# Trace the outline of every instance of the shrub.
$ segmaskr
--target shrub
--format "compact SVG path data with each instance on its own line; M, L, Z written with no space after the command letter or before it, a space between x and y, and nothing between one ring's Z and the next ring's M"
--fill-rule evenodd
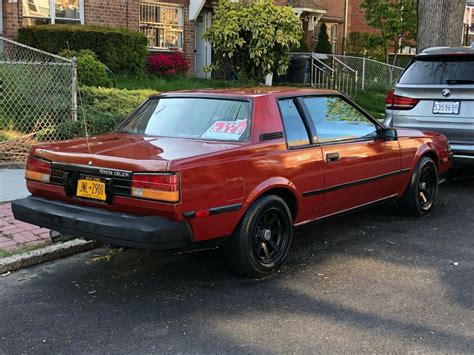
M360 32L350 32L347 45L347 50L351 55L360 56L365 56L369 58L381 61L385 60L384 59L384 42L383 38L379 35L370 33Z
M329 37L327 31L327 27L325 23L322 23L319 31L317 43L315 48L315 52L318 53L331 54L332 52L332 46L329 40Z
M130 90L106 88L81 87L80 91L82 100L83 107L79 106L78 115L78 119L76 122L70 121L66 121L59 124L58 129L61 138L66 139L85 136L84 120L83 119L85 112L86 121L89 135L95 135L110 132L123 120L142 102L155 91L147 90Z
M182 54L179 52L174 52L170 53L155 53L150 56L148 60L148 67L149 71L163 75L185 74L189 69L189 64Z
M87 50L74 51L68 50L63 50L58 54L67 58L77 57L77 71L78 81L81 86L110 87L112 82L108 76L106 66L98 60L94 52Z
M310 47L302 37L300 41L297 45L296 45L291 48L290 51L291 52L303 52L308 53L306 52L311 52L312 50Z
M75 25L42 25L20 28L18 34L18 41L25 44L56 54L65 48L78 51L84 49L88 49L96 53L98 59L113 71L135 73L141 71L144 67L148 53L146 49L147 43L146 37L141 33L122 28L117 28L89 25L73 26Z
M242 82L259 82L263 80L265 75L272 73L280 75L285 73L289 64L287 52L294 46L298 45L302 34L301 22L290 6L276 6L272 0L255 0L243 1L219 0L215 8L211 27L206 31L204 38L211 43L216 54L214 62L207 70L220 70L228 61Z

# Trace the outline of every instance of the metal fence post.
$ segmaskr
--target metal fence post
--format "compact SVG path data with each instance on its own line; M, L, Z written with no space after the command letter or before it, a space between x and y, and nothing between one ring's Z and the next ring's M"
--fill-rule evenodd
M366 58L364 55L363 59L362 72L362 78L361 89L364 90L365 90L365 79L366 63Z
M77 58L73 56L72 61L72 100L71 115L72 121L77 121L77 110L78 112L77 103L77 95L78 91L77 76Z

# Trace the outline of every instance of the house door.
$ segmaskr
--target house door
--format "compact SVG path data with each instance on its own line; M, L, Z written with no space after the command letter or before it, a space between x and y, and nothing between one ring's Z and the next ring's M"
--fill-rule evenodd
M204 66L211 64L211 47L210 43L204 40L203 36L207 28L209 28L211 24L212 13L209 11L202 11L196 20L195 31L195 76L199 78L206 78L210 79L210 73L203 70Z

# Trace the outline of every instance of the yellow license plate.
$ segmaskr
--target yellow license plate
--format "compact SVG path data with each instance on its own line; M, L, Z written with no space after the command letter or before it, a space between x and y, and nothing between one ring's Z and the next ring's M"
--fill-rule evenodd
M77 189L76 196L93 199L104 201L106 200L105 183L98 180L86 179L79 179L77 185Z

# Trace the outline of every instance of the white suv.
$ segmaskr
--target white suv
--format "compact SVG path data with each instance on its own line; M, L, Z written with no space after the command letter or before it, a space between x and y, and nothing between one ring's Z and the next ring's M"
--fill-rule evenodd
M390 126L421 129L440 132L448 137L454 156L454 161L457 166L474 166L474 49L463 47L457 48L437 47L428 49L415 57L404 72L393 90L388 93L386 104L386 111L385 124Z

